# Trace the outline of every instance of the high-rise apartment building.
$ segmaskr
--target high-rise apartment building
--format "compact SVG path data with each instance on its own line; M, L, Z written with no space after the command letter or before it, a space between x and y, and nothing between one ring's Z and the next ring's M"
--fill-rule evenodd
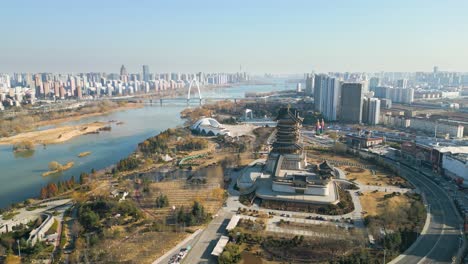
M363 88L361 83L344 83L341 87L341 108L340 121L351 123L361 123L362 121L363 99L362 101L363 95Z
M149 67L148 65L144 65L142 66L143 70L143 81L148 82L150 80L150 76Z
M82 88L81 86L77 86L76 89L76 96L78 99L82 99Z
M363 119L362 117L363 122L368 124L371 125L375 125L379 124L380 112L380 107L381 101L377 98L369 98L365 97L363 101Z
M325 118L329 121L333 121L337 120L339 115L340 109L340 83L338 79L331 77L322 74L322 75L315 75L314 99L315 105L315 110L321 112Z
M326 86L326 78L328 78L328 76L324 74L319 74L321 75L315 75L314 82L314 110L318 112L321 112L322 108L322 89L323 91L325 84Z
M379 87L374 87L370 90L374 92L374 96L378 98L382 98L391 99L392 102L409 104L413 102L414 100L414 89L412 88L396 88L381 86L377 86Z

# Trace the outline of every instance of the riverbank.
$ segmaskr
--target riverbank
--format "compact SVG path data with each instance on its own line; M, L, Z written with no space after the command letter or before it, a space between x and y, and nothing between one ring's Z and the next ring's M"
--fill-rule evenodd
M34 144L55 144L62 143L71 139L78 136L97 132L109 124L105 122L94 122L86 124L73 126L65 126L53 128L45 130L22 133L14 136L8 137L0 138L0 145L13 145L22 142L31 142Z
M124 105L120 106L106 110L107 111L97 112L93 113L81 114L50 120L45 120L37 122L35 125L39 127L42 126L56 125L62 123L81 120L81 119L86 118L104 115L119 111L121 111L135 109L144 107L144 105L139 103L127 103Z

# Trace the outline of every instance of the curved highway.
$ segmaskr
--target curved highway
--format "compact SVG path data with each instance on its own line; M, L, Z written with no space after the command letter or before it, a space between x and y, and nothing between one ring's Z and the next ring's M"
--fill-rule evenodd
M422 236L418 243L417 243L406 252L393 261L392 263L447 263L452 263L453 257L457 255L458 250L462 243L461 230L462 222L455 209L444 190L437 185L426 176L410 167L406 165L402 164L400 170L402 175L410 181L425 194L429 208L430 223L427 230Z

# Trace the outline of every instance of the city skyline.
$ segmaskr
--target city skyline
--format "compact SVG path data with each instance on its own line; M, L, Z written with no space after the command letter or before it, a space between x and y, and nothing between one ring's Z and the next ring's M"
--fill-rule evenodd
M132 72L141 72L141 65L149 65L152 72L235 72L241 70L256 73L288 73L341 71L366 72L403 72L430 71L435 64L442 70L466 72L468 54L461 52L468 43L468 36L461 34L468 25L463 16L468 3L456 1L445 2L425 1L378 3L371 1L336 1L332 4L324 1L296 1L290 2L268 1L225 3L221 5L213 1L175 1L167 2L139 1L135 2L113 1L111 6L107 1L94 2L82 1L80 5L54 0L37 2L24 0L2 3L2 9L6 10L0 21L7 29L4 33L8 40L0 42L0 72L116 72L123 63ZM442 20L436 18L444 14L451 14Z

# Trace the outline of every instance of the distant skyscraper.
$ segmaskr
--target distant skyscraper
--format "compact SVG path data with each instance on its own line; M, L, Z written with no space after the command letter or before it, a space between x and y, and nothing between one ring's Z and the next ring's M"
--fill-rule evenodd
M126 82L128 81L128 73L124 65L122 65L120 69L120 79L121 81Z
M42 81L39 75L36 74L34 77L35 92L35 96L38 98L42 98L43 92L44 94L43 90Z
M434 66L433 71L434 74L437 74L439 70L439 67L438 66Z
M65 99L65 94L66 90L65 92L65 87L62 85L60 85L59 92L60 99Z
M68 79L69 84L71 92L74 96L75 92L75 90L77 85L78 85L75 79L75 77L71 76L69 76Z
M362 121L363 99L362 101L363 95L363 88L361 83L344 83L341 87L341 110L340 121L352 123L361 123Z
M59 98L60 96L60 82L56 81L54 83L54 94L55 98Z
M326 80L328 77L327 75L321 74L319 75L315 75L314 82L314 110L320 113L323 108L322 107L322 91L326 85Z
M381 86L380 85L380 79L377 77L372 77L371 79L370 77L369 86L370 90L372 91L373 88Z
M81 86L77 86L76 89L76 96L78 99L82 99L82 88Z
M400 88L407 88L408 86L408 80L406 79L401 79L397 81L397 87Z
M305 94L308 96L313 96L314 94L314 75L312 74L307 74L305 84L306 85L305 90Z
M142 66L143 68L143 81L148 82L150 80L150 76L149 67L148 65L144 65Z
M44 91L45 97L48 97L50 93L50 82L46 81L47 82L43 82Z

